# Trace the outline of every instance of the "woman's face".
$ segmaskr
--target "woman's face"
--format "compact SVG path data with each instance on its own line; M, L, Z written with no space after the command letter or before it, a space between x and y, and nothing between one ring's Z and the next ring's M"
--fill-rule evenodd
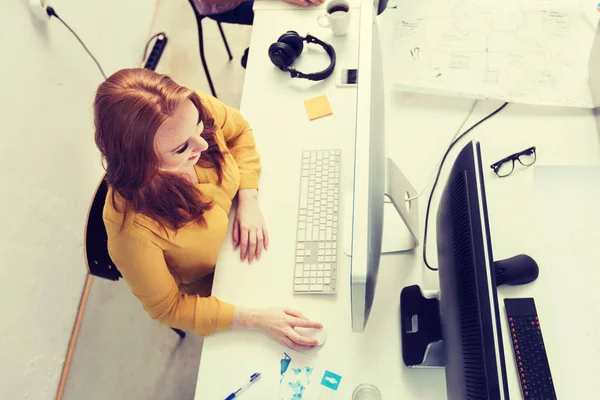
M164 123L159 128L156 134L154 144L160 163L160 168L170 172L189 172L190 168L198 161L200 154L208 148L208 143L201 137L204 127L203 122L199 121L199 112L193 103L187 98Z

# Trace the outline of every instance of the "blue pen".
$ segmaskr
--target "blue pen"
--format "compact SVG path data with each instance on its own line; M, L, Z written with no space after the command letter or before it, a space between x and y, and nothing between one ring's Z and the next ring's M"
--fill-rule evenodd
M261 375L260 373L255 373L253 374L252 374L248 382L241 387L237 390L229 395L225 400L231 400L235 398L243 391L250 387L250 385L258 379Z

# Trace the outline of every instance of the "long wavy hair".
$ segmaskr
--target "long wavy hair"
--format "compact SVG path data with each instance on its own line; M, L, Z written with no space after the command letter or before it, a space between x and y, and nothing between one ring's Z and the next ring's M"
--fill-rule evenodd
M126 209L119 212L127 213L129 209L147 216L156 221L164 228L178 229L190 222L195 221L205 225L204 212L212 206L211 202L203 200L199 191L188 181L177 174L160 170L159 158L155 151L154 140L158 129L187 98L195 105L204 124L202 135L210 147L199 158L198 164L216 169L220 184L222 180L224 157L215 138L215 125L197 93L176 83L169 77L142 68L118 70L98 87L94 103L95 142L103 157L107 183L113 188L113 202L116 208L115 192L127 201Z

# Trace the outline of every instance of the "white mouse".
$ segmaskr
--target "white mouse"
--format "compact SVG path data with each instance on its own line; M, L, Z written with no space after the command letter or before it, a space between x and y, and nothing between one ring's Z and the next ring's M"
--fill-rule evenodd
M319 346L324 344L327 338L327 333L325 328L317 329L313 328L295 327L294 329L302 336L311 339L317 340Z

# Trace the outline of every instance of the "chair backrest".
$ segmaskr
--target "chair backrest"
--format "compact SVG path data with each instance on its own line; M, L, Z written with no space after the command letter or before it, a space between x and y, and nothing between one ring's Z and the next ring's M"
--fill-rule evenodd
M103 176L93 197L88 214L85 231L84 240L84 251L88 270L90 274L110 280L118 280L123 277L110 257L107 246L108 239L106 230L102 216L108 189L107 184Z
M188 0L188 1L192 8L197 18L198 17L202 17L195 5L194 0Z

